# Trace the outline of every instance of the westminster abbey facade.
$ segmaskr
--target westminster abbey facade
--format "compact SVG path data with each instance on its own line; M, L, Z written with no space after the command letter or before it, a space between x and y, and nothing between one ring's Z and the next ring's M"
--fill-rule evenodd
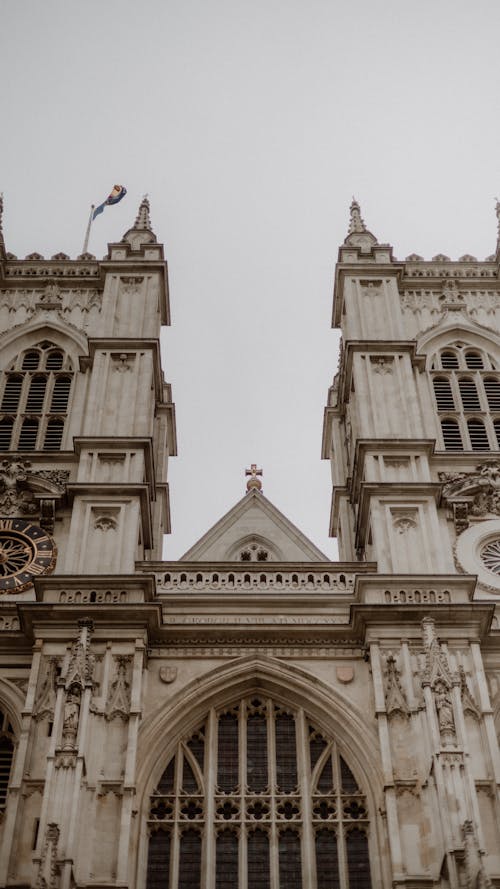
M355 200L335 271L333 325L342 331L341 355L325 409L322 452L332 471L331 534L339 540L340 562L331 562L264 496L259 468L250 466L245 496L177 562L161 561L163 534L170 532L168 462L176 453L175 409L161 369L159 334L170 319L167 268L144 198L133 225L100 262L92 255L17 258L0 243L0 886L35 889L492 889L500 884L500 230L496 252L487 259L409 256L402 262L367 229Z

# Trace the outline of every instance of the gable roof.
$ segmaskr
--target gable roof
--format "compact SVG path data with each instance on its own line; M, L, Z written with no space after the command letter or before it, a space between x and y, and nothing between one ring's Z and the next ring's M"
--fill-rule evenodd
M287 562L310 561L331 561L288 519L258 490L252 490L247 493L181 557L181 561L239 561L239 552L254 542L263 547L268 547L271 560Z

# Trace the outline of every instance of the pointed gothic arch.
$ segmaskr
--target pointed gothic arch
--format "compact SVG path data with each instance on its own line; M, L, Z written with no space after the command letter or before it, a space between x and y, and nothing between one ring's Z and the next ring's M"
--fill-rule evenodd
M142 889L146 886L149 835L148 820L151 797L162 780L165 770L180 748L186 749L186 745L210 714L222 713L244 701L267 700L269 706L276 706L296 715L328 739L353 773L364 795L370 820L370 861L374 880L380 879L380 843L384 842L376 814L383 792L383 779L377 764L379 760L377 735L374 728L367 728L366 717L346 698L304 670L269 657L246 656L212 670L202 681L196 680L177 693L168 708L159 708L143 725L139 734L138 753L141 821L138 827L140 834L137 885Z

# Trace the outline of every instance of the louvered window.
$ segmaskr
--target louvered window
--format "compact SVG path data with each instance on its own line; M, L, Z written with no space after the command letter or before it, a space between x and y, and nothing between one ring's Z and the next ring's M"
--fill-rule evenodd
M473 351L469 351L465 353L465 361L467 368L472 369L483 369L484 363L482 355L478 352Z
M43 410L45 395L47 384L47 377L38 374L31 377L26 404L26 411L41 413Z
M5 808L9 781L14 751L14 733L7 714L0 710L0 811Z
M53 350L47 354L46 363L46 368L49 370L58 370L62 368L64 360L64 356L63 353L57 350Z
M67 376L56 376L54 384L50 408L51 412L64 413L67 409L71 385L71 378Z
M44 341L35 348L30 349L18 356L0 381L0 451L25 451L40 448L47 450L60 450L63 443L64 431L64 415L68 410L73 376L69 360L61 350L54 348L54 344ZM57 373L61 369L65 373Z
M462 342L456 342L453 349L448 349L432 357L430 361L431 369L441 367L441 372L431 374L437 411L442 414L446 412L449 416L440 420L444 448L451 451L468 450L477 451L496 450L500 449L500 440L497 434L497 427L500 420L500 380L490 372L499 368L492 354L471 348ZM499 416L490 416L494 411Z
M493 426L494 424L494 430L497 443L497 445L500 449L500 420L495 420Z
M16 412L19 406L23 382L23 376L19 374L8 374L5 385L0 410L7 412Z
M493 378L486 378L484 381L484 387L489 408L493 411L500 411L500 380Z
M481 407L476 385L472 379L466 378L461 378L458 382L462 405L464 411L478 411Z
M39 367L41 355L39 351L29 351L24 354L21 366L22 370L35 370Z
M450 351L444 351L441 355L441 365L443 369L459 369L459 364L458 355L454 352Z
M35 418L25 418L22 423L18 445L18 450L23 451L30 451L36 449L39 421Z
M151 798L148 821L149 839L147 889L200 889L210 884L217 889L355 889L371 889L366 801L352 771L334 743L310 723L303 710L294 711L267 699L251 697L225 710L213 711L189 740L180 741Z
M463 444L459 426L455 420L446 419L441 421L441 426L445 450L463 450Z
M448 411L456 409L450 382L447 378L442 378L438 377L433 380L433 384L436 402L438 411Z
M6 451L10 449L11 442L14 422L13 418L7 417L3 417L0 421L0 451Z
M468 431L472 450L485 451L490 449L487 433L484 424L481 420L473 419L469 419L467 422Z
M60 450L64 428L64 422L59 419L49 419L47 424L43 447L44 450Z

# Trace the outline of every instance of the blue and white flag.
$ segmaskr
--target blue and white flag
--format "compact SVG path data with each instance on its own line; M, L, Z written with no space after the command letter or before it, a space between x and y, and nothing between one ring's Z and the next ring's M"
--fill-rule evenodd
M100 205L96 207L93 213L92 218L92 222L100 214L101 214L106 206L115 204L121 201L122 198L126 195L127 191L125 187L121 185L114 185L113 189L106 200Z

